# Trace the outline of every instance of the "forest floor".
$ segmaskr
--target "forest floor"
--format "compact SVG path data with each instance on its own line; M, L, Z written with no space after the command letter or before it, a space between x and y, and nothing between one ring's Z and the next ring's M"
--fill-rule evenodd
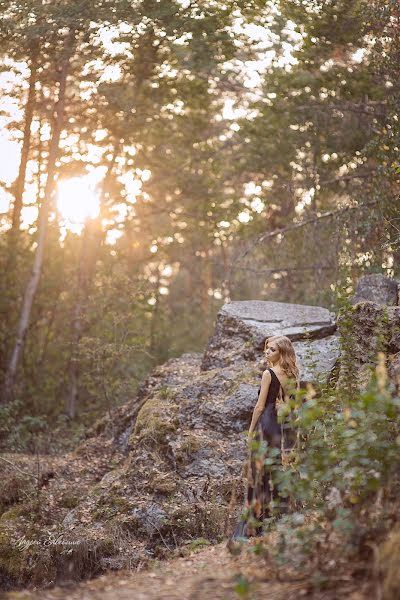
M33 591L20 591L8 592L3 596L5 600L154 600L237 600L241 598L248 600L296 600L300 598L312 598L316 600L335 600L341 598L349 600L366 600L371 597L359 582L350 579L341 582L340 591L336 585L327 590L317 590L310 584L310 580L299 573L286 574L277 579L276 569L268 566L268 562L251 552L251 547L238 555L234 555L229 552L225 542L217 545L195 550L187 556L161 561L155 561L143 570L134 572L126 570L110 572L91 580L78 583L66 583L52 588Z

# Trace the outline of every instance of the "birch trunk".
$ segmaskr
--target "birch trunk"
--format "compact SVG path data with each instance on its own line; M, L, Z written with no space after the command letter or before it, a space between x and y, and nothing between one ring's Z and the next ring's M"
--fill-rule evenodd
M21 157L18 175L17 179L15 183L14 198L12 217L12 226L10 238L11 247L17 236L20 226L22 206L22 199L25 186L25 180L31 140L31 129L35 105L35 88L37 76L37 68L38 50L34 49L31 54L30 69L29 85L27 102L25 112L25 117L23 141L21 153Z
M56 161L58 156L60 136L64 121L65 99L66 83L70 61L74 47L75 32L71 30L67 39L63 61L60 68L58 100L55 106L52 133L49 150L47 179L44 194L39 213L37 246L31 275L24 294L15 343L6 373L2 396L2 402L8 402L13 399L15 382L18 367L23 353L26 335L29 325L32 307L40 279L43 260L49 209L53 191L56 169Z

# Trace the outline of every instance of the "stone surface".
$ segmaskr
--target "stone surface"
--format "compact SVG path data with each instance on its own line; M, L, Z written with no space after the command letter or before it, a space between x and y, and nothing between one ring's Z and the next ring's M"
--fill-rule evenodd
M378 304L394 306L398 305L399 281L391 279L381 274L371 274L361 277L358 283L355 294L350 301L352 305L362 301L370 301Z
M326 327L331 328L333 324L333 315L325 308L321 307L277 302L267 301L236 301L224 305L219 313L226 318L230 317L239 323L241 322L248 327L252 335L259 335L264 338L270 335L277 334L286 335L294 340L297 335L301 336L307 331L313 332L312 337L316 337L326 335Z
M339 355L338 338L334 335L336 328L334 314L324 307L265 301L236 301L223 306L218 314L214 335L210 339L203 357L201 368L205 370L224 367L237 364L244 360L251 362L261 359L266 337L273 335L285 335L293 341L299 357L300 378L303 383L317 379L328 380Z
M338 366L340 355L339 335L336 333L325 338L307 341L301 341L293 342L299 366L300 374L300 382L303 387L308 383L326 383L334 375L334 371Z
M247 428L252 415L252 411L257 400L258 387L256 385L240 384L236 391L232 395L228 395L223 402L219 403L215 402L211 396L209 402L204 402L202 410L202 415L204 422L217 431L224 433L242 432Z
M164 511L160 507L160 506L154 503L150 503L149 505L142 509L133 509L132 513L136 519L138 523L138 527L150 536L160 531L165 523L166 515Z
M377 363L377 353L382 350L390 363L395 362L395 355L400 352L400 307L392 306L387 306L369 301L364 301L354 305L347 311L343 311L338 317L338 328L342 335L343 341L341 352L341 362L339 384L350 374L347 364L351 365L351 377L354 377L358 386L363 388L368 378L368 368Z

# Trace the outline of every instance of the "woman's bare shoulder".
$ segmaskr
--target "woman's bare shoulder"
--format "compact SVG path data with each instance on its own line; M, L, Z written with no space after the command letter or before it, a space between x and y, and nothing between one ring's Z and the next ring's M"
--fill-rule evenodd
M262 374L262 381L270 381L272 377L269 369L268 368L264 370Z

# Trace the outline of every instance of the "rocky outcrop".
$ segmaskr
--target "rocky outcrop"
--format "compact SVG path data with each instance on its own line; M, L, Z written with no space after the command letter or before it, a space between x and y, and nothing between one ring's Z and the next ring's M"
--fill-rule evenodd
M341 336L341 366L338 381L339 386L346 381L352 380L355 387L364 389L368 381L371 367L376 364L378 351L383 352L386 356L388 365L388 373L395 387L400 390L400 315L399 296L400 282L380 274L370 274L361 278L357 285L355 294L350 300L350 306L341 309L337 318L338 330Z
M229 523L231 497L235 490L241 502L242 494L240 476L245 455L245 439L242 433L247 427L257 395L257 383L261 373L247 363L227 369L217 369L204 373L200 372L201 354L186 354L155 369L143 384L138 397L114 413L113 418L103 417L92 430L92 435L71 453L52 462L54 476L41 490L36 502L33 489L32 498L11 495L6 509L0 517L0 585L40 584L93 575L109 568L127 568L144 563L152 557L161 557L175 548L199 538L218 540L223 536Z
M361 278L358 283L355 294L351 300L351 304L355 304L364 301L370 301L379 304L389 306L395 306L399 304L399 295L400 287L398 281L387 277L381 274L370 274Z
M341 357L342 364L339 383L348 375L348 364L351 368L351 377L354 377L356 386L363 388L368 380L370 367L376 363L378 351L384 352L388 360L389 374L393 380L399 384L400 350L400 306L386 306L369 301L362 301L355 304L351 308L340 313L338 317L338 327L343 339Z
M299 363L301 383L330 380L339 356L339 344L334 314L322 307L264 301L237 301L223 306L218 313L214 335L210 339L204 354L201 366L202 370L224 367L246 361L254 361L261 360L266 337L278 334L288 336L293 342Z
M243 498L241 475L246 454L244 433L248 427L264 365L262 350L266 335L282 333L292 339L300 365L302 383L327 381L337 366L339 355L339 337L334 316L326 308L273 302L248 301L226 304L218 314L215 332L203 354L188 353L153 370L140 387L137 397L98 421L75 451L49 462L48 471L53 474L33 497L28 497L25 479L17 485L10 481L9 489L17 491L6 496L0 522L0 579L3 584L42 583L92 575L105 569L131 567L144 564L149 558L162 556L181 546L199 539L220 540L227 531ZM355 329L352 334L354 360L367 365L383 340L399 370L400 332L400 308L363 301L350 307ZM346 335L346 317L340 315L341 336ZM21 551L19 545L24 537L33 544ZM48 543L49 539L60 540L60 545ZM29 494L33 495L34 484L29 483ZM378 321L384 323L378 333L376 326Z

